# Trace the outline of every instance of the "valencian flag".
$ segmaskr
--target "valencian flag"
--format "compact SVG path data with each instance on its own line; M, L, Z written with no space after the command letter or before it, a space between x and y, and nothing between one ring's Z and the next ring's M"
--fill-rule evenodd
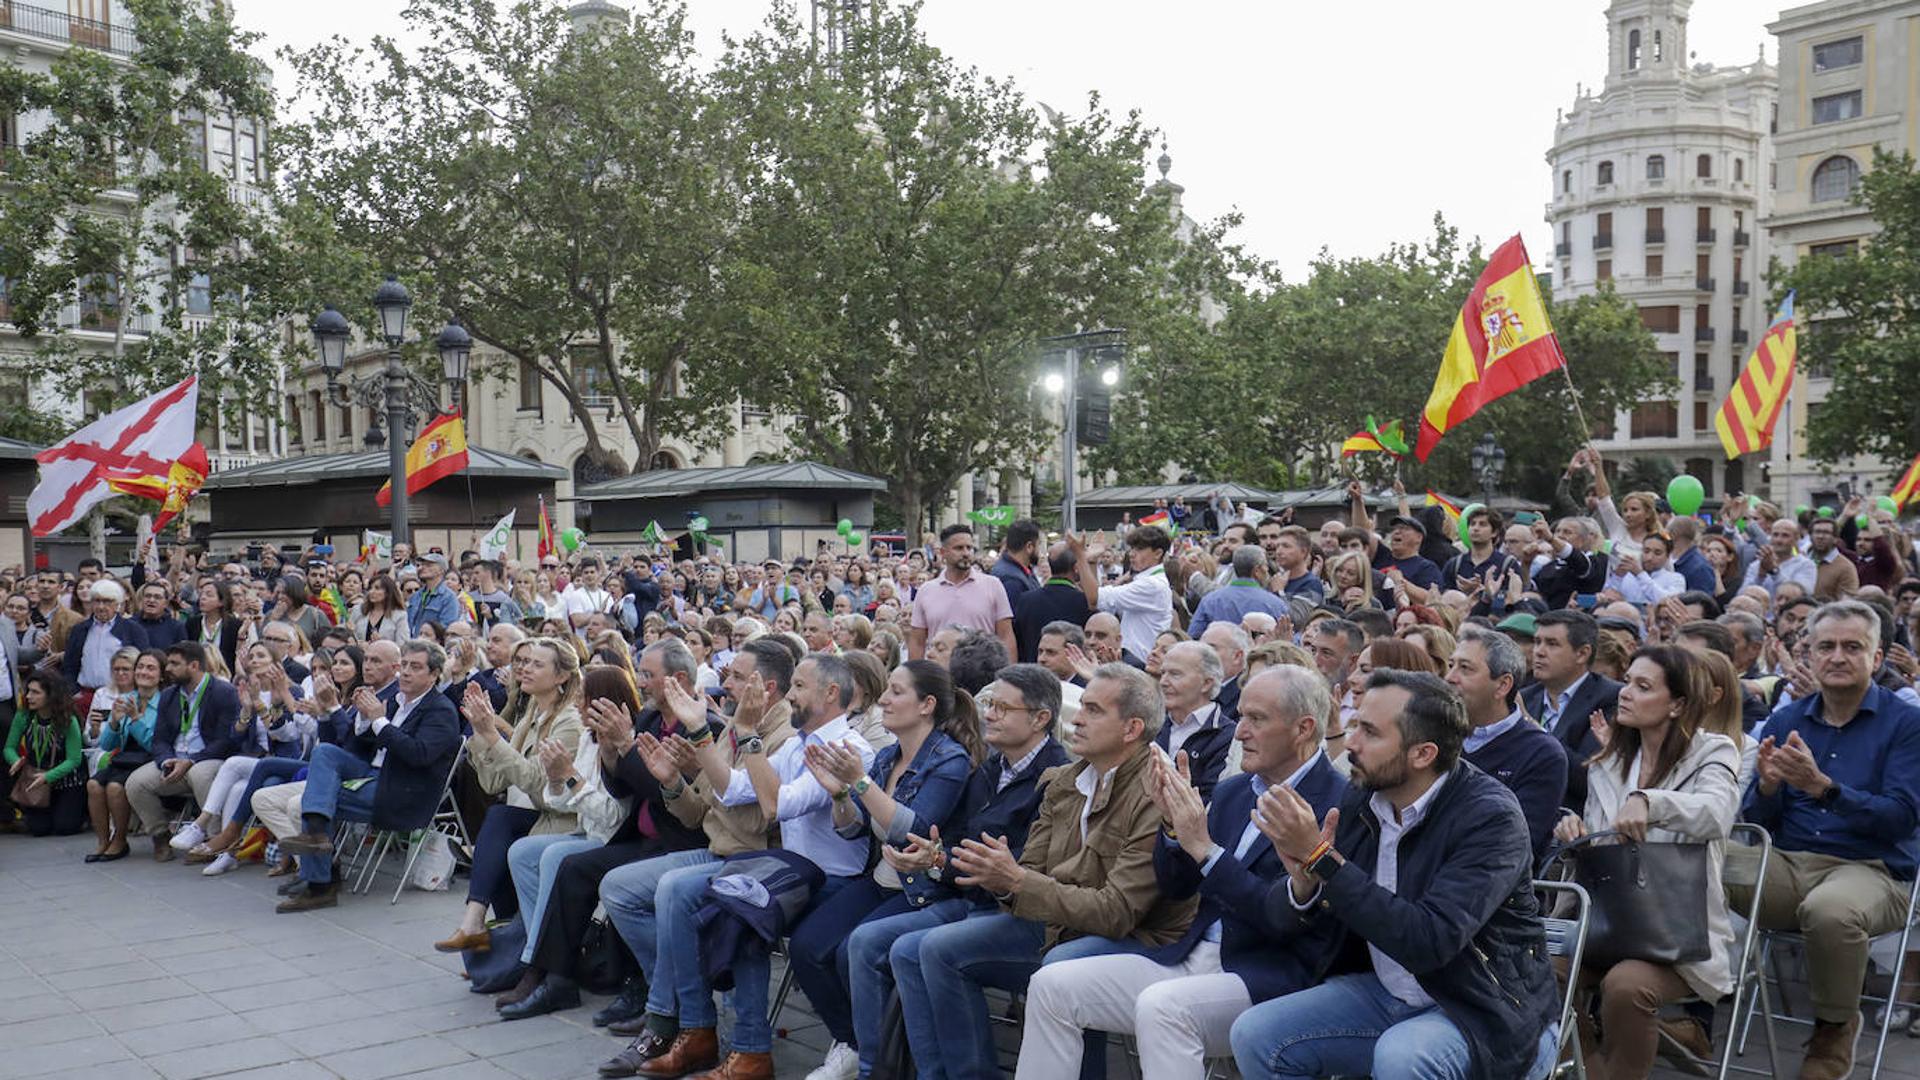
M1364 429L1348 437L1342 445L1342 457L1367 452L1384 452L1397 459L1405 456L1408 451L1401 420L1394 420L1383 428L1369 415Z
M438 480L466 469L470 460L461 412L456 411L436 417L417 437L406 453L406 476L407 492L411 497ZM391 501L391 484L389 480L376 495L376 504L387 507Z
M1775 424L1791 390L1796 362L1797 340L1793 310L1794 292L1789 292L1715 417L1715 427L1729 460L1771 446Z
M1446 433L1495 400L1544 375L1565 366L1565 359L1553 330L1532 266L1519 235L1515 235L1496 249L1466 299L1452 331L1433 389L1422 413L1415 456L1423 463Z
M1903 511L1916 494L1920 494L1920 455L1916 457L1903 474L1890 495L1896 505L1897 511Z
M179 514L204 483L211 468L205 447L196 442L191 444L177 461L173 462L164 473L152 474L141 471L118 471L105 473L107 486L114 492L154 500L162 505L161 513L153 519L152 528L156 534Z
M538 496L537 538L536 557L540 562L558 553L551 522L544 505L544 496Z

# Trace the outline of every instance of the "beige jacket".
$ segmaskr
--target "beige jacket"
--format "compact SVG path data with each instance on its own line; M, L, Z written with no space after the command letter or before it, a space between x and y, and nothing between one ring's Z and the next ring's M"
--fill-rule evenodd
M547 779L536 753L539 743L549 738L559 740L571 754L577 753L585 729L577 706L568 703L547 721L534 717L530 711L519 719L509 740L469 741L470 757L482 788L491 793L507 792L507 805L541 811L531 833L535 835L572 833L579 829L574 810L547 803Z
M709 840L709 849L716 857L725 858L742 852L762 850L768 847L771 829L756 800L740 806L725 806L702 773L697 776L676 793L663 792L665 807L688 828L703 828ZM793 734L790 706L783 700L770 707L757 732L763 740L765 753L770 755ZM738 749L731 751L729 763L732 768L742 768L742 759ZM718 738L729 739L728 733L720 732Z

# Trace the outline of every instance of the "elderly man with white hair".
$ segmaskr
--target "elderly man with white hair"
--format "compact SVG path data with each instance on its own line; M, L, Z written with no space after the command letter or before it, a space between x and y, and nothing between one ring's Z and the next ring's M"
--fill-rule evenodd
M1246 656L1253 646L1250 636L1238 626L1228 622L1216 622L1208 627L1196 640L1214 649L1222 664L1223 678L1215 699L1229 722L1237 721L1239 715L1238 704L1242 689L1241 678L1244 672Z
M92 691L111 684L111 659L120 649L130 647L145 650L149 644L148 637L139 624L122 613L122 606L128 594L118 582L108 578L100 578L87 587L87 609L92 617L74 626L69 634L62 665L67 680L89 699Z
M1191 779L1203 798L1210 798L1222 771L1233 740L1234 725L1215 700L1225 676L1220 655L1209 645L1192 641L1176 643L1163 656L1159 685L1168 717L1153 741L1176 760L1183 751L1189 760Z
M1264 612L1251 612L1242 617L1240 626L1248 635L1252 645L1262 644L1271 639L1279 625L1279 621L1273 616Z

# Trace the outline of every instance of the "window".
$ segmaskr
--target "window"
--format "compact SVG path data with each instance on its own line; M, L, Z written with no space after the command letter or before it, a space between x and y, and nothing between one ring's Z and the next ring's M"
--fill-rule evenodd
M1696 160L1696 177L1703 179L1712 178L1712 159L1710 154L1699 154Z
M1676 305L1641 307L1641 315L1644 327L1651 332L1662 333L1678 333L1680 321L1680 308Z
M1561 190L1563 194L1571 192L1572 170L1563 170L1561 178Z
M1630 418L1630 436L1638 438L1678 437L1678 407L1675 401L1654 401L1639 404L1632 411Z
M1662 208L1649 208L1646 212L1645 227L1646 231L1645 240L1648 244L1664 243L1664 212Z
M1664 155L1650 155L1646 162L1646 179L1652 181L1663 180L1665 176Z
M1737 157L1733 159L1733 179L1736 183L1744 181L1744 157Z
M1815 98L1812 102L1812 123L1816 125L1832 123L1856 118L1862 115L1862 91L1854 90Z
M1571 243L1571 220L1561 222L1561 232L1560 243L1570 249Z
M222 122L217 121L210 126L209 169L223 177L232 178L234 165L234 132L231 121Z
M1693 426L1696 432L1704 432L1712 427L1710 416L1710 403L1706 400L1696 400L1693 404Z
M79 305L80 309L80 324L81 328L111 331L118 327L117 274L92 274L82 280L80 287Z
M239 132L237 139L239 170L239 179L244 182L252 182L258 180L258 143L256 133L250 129Z
M316 442L323 443L328 439L326 408L321 391L316 389L308 392L308 403L313 415L313 437Z
M1711 256L1708 252L1696 256L1696 278L1702 281L1708 280L1711 275Z
M204 115L197 111L188 111L182 118L182 129L188 145L187 158L203 167L207 167L208 138L206 121Z
M1696 328L1709 326L1710 320L1710 304L1696 304L1695 320Z
M1836 155L1821 162L1814 171L1812 181L1812 201L1817 202L1839 201L1852 197L1860 179L1859 165L1851 158L1843 155Z
M532 362L521 360L518 366L518 409L524 411L539 411L542 406L542 394L541 377L536 366Z
M1662 32L1658 30L1654 30L1652 40L1652 54L1651 58L1653 62L1658 63L1663 59L1663 49Z
M1858 245L1858 240L1854 239L1824 243L1811 245L1808 250L1808 255L1814 257L1841 258L1850 257L1857 253Z
M286 396L285 410L287 437L290 445L299 445L304 442L300 399L298 395L290 394Z
M0 113L0 155L19 147L19 135L17 118L9 113ZM4 169L5 165L4 160L0 160L0 169Z
M1639 67L1641 50L1641 33L1637 28L1629 32L1628 39L1626 68L1630 71L1635 70Z
M1821 73L1847 67L1856 66L1863 62L1863 37L1856 36L1851 38L1815 45L1812 56L1814 73Z
M1709 388L1712 384L1712 377L1710 371L1710 357L1706 354L1696 354L1694 358L1693 373L1694 389L1699 390Z
M1597 185L1611 185L1614 181L1614 170L1612 161L1603 161L1598 164L1597 171Z
M572 353L571 362L573 385L585 405L592 407L612 407L615 399L608 372L597 347L578 347Z
M10 285L4 275L0 275L0 322L11 322L10 297ZM22 398L18 400L26 400Z
M1612 264L1610 259L1601 259L1596 261L1596 282L1604 282L1612 279Z
M1744 224L1744 211L1736 209L1733 213L1733 225L1736 232L1743 230Z
M1663 276L1664 272L1663 256L1658 254L1650 254L1646 256L1645 271L1646 278L1657 279Z

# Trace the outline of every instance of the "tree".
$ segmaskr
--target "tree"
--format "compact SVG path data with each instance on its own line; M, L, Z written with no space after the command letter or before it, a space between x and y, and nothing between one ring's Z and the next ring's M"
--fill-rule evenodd
M126 0L134 46L124 59L81 45L65 51L44 75L13 66L0 67L0 114L45 120L6 161L4 203L0 203L0 276L8 287L12 323L37 348L28 366L74 397L83 389L105 389L110 397L132 397L195 373L202 378L203 413L210 415L224 396L235 410L271 409L281 361L276 332L291 303L288 278L271 271L303 262L285 255L271 199L260 193L268 170L235 154L233 116L254 124L254 147L273 115L264 68L244 51L258 36L236 30L225 7L188 0ZM225 153L191 134L195 120L227 116ZM81 331L111 332L110 349L82 338ZM258 170L236 181L235 160Z
M559 392L585 433L591 460L609 471L623 465L606 443L594 411L618 416L639 449L631 467L645 470L665 436L717 442L737 397L723 365L710 361L715 323L730 317L717 303L718 263L732 239L737 199L729 187L728 130L695 63L680 9L656 2L624 25L607 22L574 34L559 8L547 3L477 4L464 0L414 0L402 14L422 44L410 53L392 39L377 36L368 52L335 40L287 58L313 115L290 139L298 193L331 208L345 242L381 256L416 292L459 317L476 339L503 354L506 362L476 375L512 377L521 364Z
M1127 437L1097 454L1097 460L1131 478L1157 471L1160 458L1204 477L1283 488L1335 481L1350 474L1384 482L1396 467L1381 454L1342 459L1337 447L1372 415L1381 425L1400 418L1411 442L1460 305L1486 262L1477 245L1463 250L1456 231L1436 217L1434 237L1422 243L1400 243L1376 258L1317 258L1303 282L1256 281L1264 287L1231 301L1225 320L1190 346L1180 361L1151 367L1123 395L1129 422L1115 427ZM1500 399L1448 434L1426 464L1405 460L1397 469L1409 485L1457 492L1479 490L1467 454L1484 431L1492 430L1509 452L1504 487L1545 500L1583 436L1567 380L1556 374ZM1634 307L1608 288L1549 308L1588 422L1610 419L1617 410L1672 387L1669 369Z
M1856 455L1879 455L1893 463L1893 480L1920 446L1920 365L1913 362L1920 341L1920 229L1920 178L1911 155L1875 151L1872 169L1864 175L1854 200L1868 210L1880 230L1849 256L1807 256L1788 271L1775 264L1770 274L1776 302L1788 289L1797 290L1799 370L1829 372L1833 383L1821 407L1808 415L1808 450L1815 459L1833 461Z
M1198 307L1181 269L1167 191L1145 187L1143 165L1152 135L1137 115L1114 117L1093 98L1082 115L1041 117L1012 85L959 68L924 38L910 8L866 4L832 64L822 62L789 5L779 6L762 31L731 46L716 76L746 143L743 234L724 267L729 301L746 315L727 353L747 396L797 418L789 433L800 452L886 478L910 535L928 521L928 508L971 470L1027 461L1056 433L1036 392L1042 338L1102 326L1145 327L1163 305Z

